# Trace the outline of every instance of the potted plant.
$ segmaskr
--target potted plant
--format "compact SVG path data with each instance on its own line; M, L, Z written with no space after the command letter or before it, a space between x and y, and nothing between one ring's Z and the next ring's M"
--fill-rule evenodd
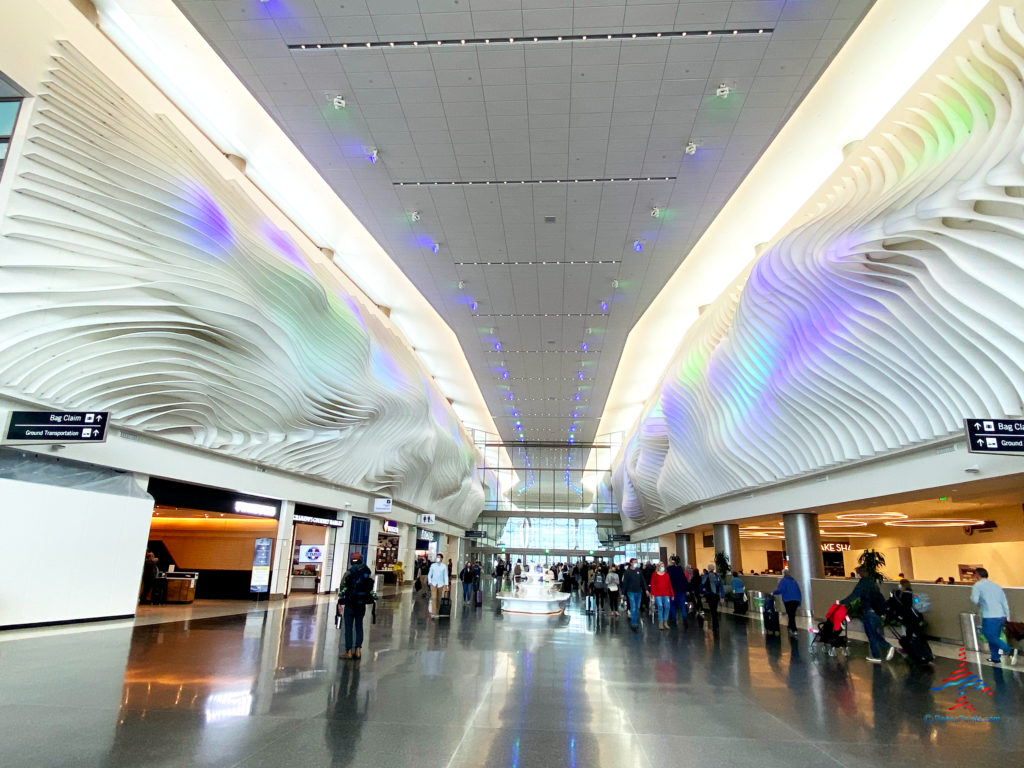
M858 558L859 565L865 569L866 576L880 583L885 579L885 575L882 569L886 563L884 555L873 549L865 549Z
M717 551L714 556L715 568L718 574L724 581L727 573L731 570L730 560L727 554L723 551Z

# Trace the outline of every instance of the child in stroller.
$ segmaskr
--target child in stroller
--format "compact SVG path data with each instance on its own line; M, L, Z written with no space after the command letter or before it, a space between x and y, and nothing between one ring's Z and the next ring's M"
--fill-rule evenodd
M844 655L849 656L847 627L848 619L847 607L837 602L830 607L824 619L818 626L817 630L812 630L812 639L809 651L814 654L819 646L827 649L828 656L836 656L840 649Z

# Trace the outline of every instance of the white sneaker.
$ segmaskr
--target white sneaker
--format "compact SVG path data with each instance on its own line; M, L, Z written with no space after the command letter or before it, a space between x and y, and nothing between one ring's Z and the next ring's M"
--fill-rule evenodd
M1009 662L1011 666L1015 666L1018 658L1018 650L1015 648L1010 656Z
M876 657L869 656L865 659L870 663L880 664L881 663L881 659Z
M895 646L890 646L885 658L887 662L892 660L894 656L896 651Z

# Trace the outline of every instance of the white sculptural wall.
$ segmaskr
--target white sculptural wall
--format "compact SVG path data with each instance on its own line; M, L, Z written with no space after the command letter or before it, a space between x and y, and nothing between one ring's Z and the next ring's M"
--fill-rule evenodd
M829 187L820 191L816 215L782 234L738 281L707 310L689 332L629 437L613 472L613 486L625 520L634 525L648 523L695 502L882 455L958 433L966 416L1021 414L1024 395L1024 52L1024 36L1011 10L1003 10L1001 20L969 43L970 55L947 56L943 75L928 82L915 105L859 143Z
M0 389L57 407L111 410L117 423L264 464L395 497L463 525L474 521L484 501L476 470L477 457L451 408L405 344L364 299L355 296L327 266L310 260L310 252L263 214L248 192L225 178L163 117L148 113L71 47L64 44L33 113L25 150L5 170L15 174L0 245Z

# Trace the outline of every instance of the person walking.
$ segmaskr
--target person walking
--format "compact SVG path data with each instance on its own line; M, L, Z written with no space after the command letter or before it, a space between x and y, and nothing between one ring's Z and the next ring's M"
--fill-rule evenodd
M444 563L443 557L440 553L436 556L435 563L431 565L428 573L427 582L431 592L431 613L433 619L439 619L440 602L444 592L449 588L450 583L447 569Z
M669 629L668 621L670 606L675 596L670 577L666 570L664 562L658 561L655 572L651 575L650 589L651 595L655 603L659 631Z
M592 572L591 579L591 589L595 599L597 612L605 612L605 600L607 593L606 575L599 566Z
M620 587L620 577L616 566L612 564L606 579L606 584L608 592L609 609L612 617L619 617Z
M142 574L142 582L140 604L147 605L152 603L152 594L154 585L159 573L159 560L152 551L147 551Z
M670 559L670 564L666 571L669 577L673 593L668 622L671 627L677 626L677 619L681 617L685 630L687 626L687 620L686 597L688 586L687 576L680 563L680 558L674 554Z
M847 606L859 598L862 612L862 623L869 642L870 654L866 660L871 663L881 663L884 652L886 661L891 661L895 653L895 648L885 640L881 626L881 616L885 611L885 600L875 579L869 575L864 567L860 565L855 572L859 579L850 595L838 602Z
M708 606L708 610L711 617L712 631L716 636L719 631L719 615L718 610L719 604L724 595L724 583L715 569L714 564L710 564L702 578L701 589Z
M470 600L473 580L474 578L473 568L470 562L467 560L464 567L459 574L459 578L462 584L463 598L464 603L468 603Z
M784 568L782 577L772 595L779 595L785 608L788 619L788 634L797 635L796 618L796 613L802 601L802 593L796 580L791 577L789 568Z
M1017 656L1011 647L1000 638L1003 627L1009 619L1009 608L1007 598L1001 586L989 579L987 569L980 567L974 570L978 579L972 587L970 599L973 604L979 607L982 619L982 632L989 644L990 652L990 661L995 664L1001 663L1000 654L1009 655L1011 665L1015 664Z
M629 607L631 630L638 632L639 613L642 599L646 591L644 580L637 561L634 559L630 561L630 567L621 578L622 591L625 592Z
M345 660L360 659L363 640L363 630L366 606L373 603L375 599L373 592L373 575L364 563L362 553L356 552L350 556L350 567L343 577L339 593L338 605L343 607L344 635L345 651L338 657Z

